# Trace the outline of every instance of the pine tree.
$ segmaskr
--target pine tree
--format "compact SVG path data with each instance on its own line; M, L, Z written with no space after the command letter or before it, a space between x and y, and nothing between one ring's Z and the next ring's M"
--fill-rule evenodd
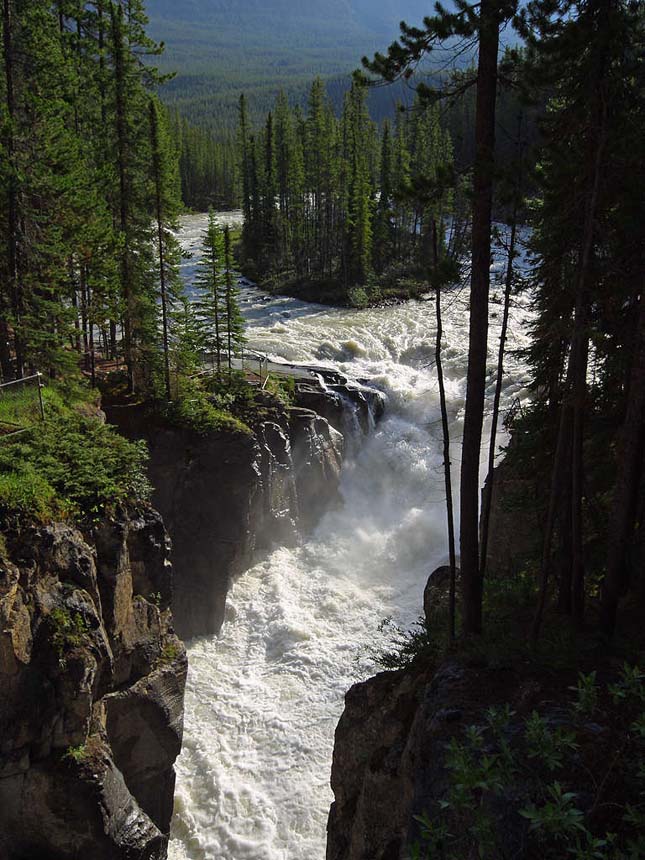
M346 231L345 282L348 287L366 284L371 273L372 251L372 189L369 158L370 134L372 130L365 104L365 89L354 83L346 98L342 121L344 148L343 154L346 164L346 173L348 188Z
M208 224L202 240L201 255L198 262L195 286L197 294L195 305L199 324L201 328L204 348L211 354L213 366L219 377L221 373L221 358L227 342L225 323L225 280L224 271L226 263L223 235L211 208L208 217Z
M4 75L2 96L6 115L3 144L5 154L0 175L5 205L2 209L5 244L0 262L3 286L0 298L3 322L0 332L3 375L9 377L40 369L54 376L69 371L75 362L70 347L75 338L70 276L73 282L74 231L81 215L85 181L82 158L73 133L73 108L64 100L69 92L70 67L63 54L58 22L47 5L37 0L7 0L3 7L3 61Z
M394 155L389 121L384 123L381 141L380 170L378 194L378 202L374 219L374 242L373 259L374 269L380 273L393 258L395 252L394 197Z
M171 362L170 327L170 314L173 304L180 300L183 289L179 271L181 251L176 235L181 204L179 197L179 180L176 155L172 148L162 109L155 97L149 100L149 119L152 179L156 228L156 243L162 338L165 393L167 401L171 400L170 368Z
M226 346L227 360L230 378L232 371L232 359L239 352L245 341L244 329L245 323L239 305L239 292L234 277L232 267L232 255L230 230L227 224L224 229L224 327L226 335Z

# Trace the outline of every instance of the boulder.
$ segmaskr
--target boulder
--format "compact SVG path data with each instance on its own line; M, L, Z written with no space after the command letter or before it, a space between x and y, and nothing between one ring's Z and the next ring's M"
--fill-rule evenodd
M451 570L449 565L442 565L435 569L429 576L424 590L423 599L424 614L429 627L432 622L432 614L439 604L447 604L447 600L450 586ZM460 573L458 567L456 570L456 579L458 583Z

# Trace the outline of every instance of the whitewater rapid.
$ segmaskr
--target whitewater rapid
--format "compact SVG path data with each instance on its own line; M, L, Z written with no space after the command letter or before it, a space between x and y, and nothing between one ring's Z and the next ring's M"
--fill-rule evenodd
M430 300L360 311L332 309L285 298L269 297L253 286L242 287L242 301L250 347L277 359L324 364L381 388L388 397L385 417L345 466L341 485L343 507L326 514L312 535L297 549L279 548L246 572L230 590L225 624L219 635L188 642L189 667L184 747L177 764L177 787L170 856L173 860L322 860L325 855L325 824L332 797L329 784L334 732L348 687L376 670L371 652L388 644L378 624L387 616L406 628L422 613L422 593L428 574L447 557L438 390L434 364L435 306ZM444 301L444 368L451 423L454 483L457 488L466 368L468 292L455 290ZM517 356L507 356L503 407L525 394L527 371ZM511 310L509 349L525 346L527 310L519 305ZM185 250L196 251L206 216L183 218L181 240ZM489 365L495 367L501 307L492 305ZM195 259L184 261L184 278L191 279ZM490 376L487 396L492 403L494 379ZM492 267L501 276L501 261ZM501 299L501 286L491 291Z

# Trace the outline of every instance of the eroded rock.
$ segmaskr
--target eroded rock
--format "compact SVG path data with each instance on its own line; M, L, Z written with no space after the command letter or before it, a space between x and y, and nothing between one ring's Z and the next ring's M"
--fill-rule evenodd
M266 391L255 391L255 407L245 419L251 421L252 433L222 431L200 434L192 430L162 426L139 407L112 407L107 417L127 436L147 440L150 449L149 476L154 488L153 500L171 536L174 571L172 609L178 634L185 638L217 632L223 624L227 593L234 579L250 566L257 550L269 551L274 546L294 545L317 522L326 509L339 502L340 471L349 440L366 435L385 408L383 394L366 386L351 383L341 374L318 368L296 384L296 407L288 409ZM120 629L132 609L130 596L119 588L118 558L122 541L118 534L106 535L102 545L115 581L106 598L110 630ZM159 572L140 591L156 589L162 577Z
M9 537L9 558L0 561L0 753L0 860L18 860L23 857L116 859L166 857L174 783L173 764L181 745L186 668L185 649L174 633L168 604L170 599L169 543L159 515L143 506L103 521L87 535L63 523L41 526ZM118 702L127 702L127 720L118 717Z

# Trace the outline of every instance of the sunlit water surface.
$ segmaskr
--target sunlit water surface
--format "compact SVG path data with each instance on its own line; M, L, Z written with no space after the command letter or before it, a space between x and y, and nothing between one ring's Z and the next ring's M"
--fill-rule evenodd
M360 311L332 309L285 298L271 298L249 285L241 293L250 347L276 358L328 365L379 387L388 395L386 416L344 469L342 480L343 508L327 513L311 536L295 549L278 548L241 577L229 593L226 621L220 634L190 642L184 747L177 764L177 790L170 857L174 860L322 860L325 855L325 825L332 797L329 782L334 733L348 686L375 671L369 650L387 645L378 623L387 616L408 627L422 612L422 593L429 572L447 557L437 378L434 368L435 304L428 300ZM467 335L467 291L455 291L444 299L444 367L450 413L456 488L465 386ZM523 392L527 373L518 358L507 357L503 402L506 407ZM185 250L197 251L206 216L184 217L180 236ZM527 311L515 306L511 312L509 348L524 346ZM489 365L495 367L501 308L492 306ZM184 261L184 277L191 280L195 259ZM490 376L488 398L492 402L494 379ZM499 279L504 264L492 266ZM501 299L500 285L491 294ZM240 216L225 216L231 224Z

